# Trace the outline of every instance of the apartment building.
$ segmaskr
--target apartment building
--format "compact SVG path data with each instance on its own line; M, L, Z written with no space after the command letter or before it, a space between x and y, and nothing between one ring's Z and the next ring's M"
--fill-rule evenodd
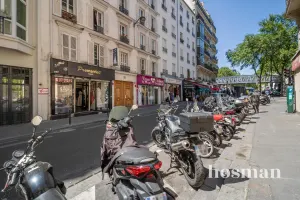
M38 114L38 102L40 101L38 93L38 79L37 48L37 20L36 16L38 11L37 6L37 0L26 1L24 0L1 0L0 3L0 125L6 125L30 122L32 116Z
M155 9L155 4L151 1L147 2L143 0L79 0L75 1L65 0L45 0L41 9L43 14L39 28L39 44L43 47L39 52L39 66L43 78L40 87L50 89L49 95L45 95L43 110L44 115L52 119L66 117L70 110L74 116L99 112L111 107L121 105L130 106L134 104L146 105L160 103L160 95L164 84L163 79L157 78L159 59L157 51L159 36L156 32L158 13Z
M197 61L197 73L199 81L210 84L213 84L217 75L218 69L218 60L216 56L217 53L216 44L218 40L216 36L216 28L213 21L211 17L207 11L204 7L204 3L197 0L195 3L196 16L197 24L196 22L197 36L197 57L196 55Z
M295 108L296 112L300 112L300 32L299 30L298 37L298 44L299 48L298 50L292 59L292 70L294 73L294 87L295 97ZM286 15L287 17L295 20L299 27L300 27L300 11L299 13L300 6L300 2L296 0L286 0Z

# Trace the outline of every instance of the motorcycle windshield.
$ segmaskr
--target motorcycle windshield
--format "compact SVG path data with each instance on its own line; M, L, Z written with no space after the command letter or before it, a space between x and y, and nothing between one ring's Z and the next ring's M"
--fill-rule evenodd
M115 106L117 107L113 107L109 114L109 121L118 121L123 119L127 116L129 111L127 107L123 106Z

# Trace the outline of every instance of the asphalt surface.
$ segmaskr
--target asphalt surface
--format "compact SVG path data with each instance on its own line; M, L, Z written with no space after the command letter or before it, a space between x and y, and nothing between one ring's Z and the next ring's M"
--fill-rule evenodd
M94 170L100 167L100 148L105 130L105 125L103 121L102 123L96 123L74 128L63 129L57 132L53 132L46 137L44 142L39 146L36 149L35 155L37 156L37 160L41 161L48 162L54 167L54 173L55 177L61 180L65 180L85 178L83 173ZM154 110L151 112L145 113L138 117L134 118L133 123L135 130L135 135L139 144L149 144L151 141L151 130L156 126L156 111ZM10 160L13 152L18 149L25 149L27 144L26 138L16 138L8 141L0 141L0 163L4 163L5 161ZM0 174L0 187L3 188L6 178L5 172L1 171ZM183 106L181 106L179 110L182 110ZM10 199L15 199L12 196ZM138 113L138 109L137 111L134 113Z

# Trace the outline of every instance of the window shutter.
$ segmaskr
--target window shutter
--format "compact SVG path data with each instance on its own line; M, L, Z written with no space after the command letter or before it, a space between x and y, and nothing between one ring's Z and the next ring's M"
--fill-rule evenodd
M77 59L77 41L76 37L72 37L70 38L71 42L71 60L76 61Z
M93 42L89 41L88 42L88 63L90 64L94 64L94 46Z
M83 16L84 5L83 0L77 0L77 23L81 25L84 25L84 21Z
M94 20L93 13L93 9L92 5L87 3L86 5L87 7L87 26L88 28L93 29L93 18Z
M58 16L61 17L62 3L62 1L60 0L53 0L53 14Z
M63 34L62 37L62 45L63 51L62 55L63 59L67 60L71 59L69 57L69 36L65 34Z
M105 65L104 49L104 47L103 46L99 46L99 59L100 67L104 67Z

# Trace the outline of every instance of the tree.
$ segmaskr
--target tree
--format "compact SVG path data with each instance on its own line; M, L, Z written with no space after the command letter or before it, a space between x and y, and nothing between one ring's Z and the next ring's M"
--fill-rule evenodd
M265 62L264 53L264 41L263 43L264 38L262 34L249 34L251 35L246 35L242 43L238 44L236 48L232 50L227 51L226 55L229 61L231 62L232 66L237 66L241 68L241 70L245 68L251 67L254 71L255 75L257 76L259 80L260 89L261 91L261 78L264 71Z
M234 76L240 75L239 72L234 71L230 69L231 68L224 66L226 67L223 67L219 68L218 73L218 77Z

